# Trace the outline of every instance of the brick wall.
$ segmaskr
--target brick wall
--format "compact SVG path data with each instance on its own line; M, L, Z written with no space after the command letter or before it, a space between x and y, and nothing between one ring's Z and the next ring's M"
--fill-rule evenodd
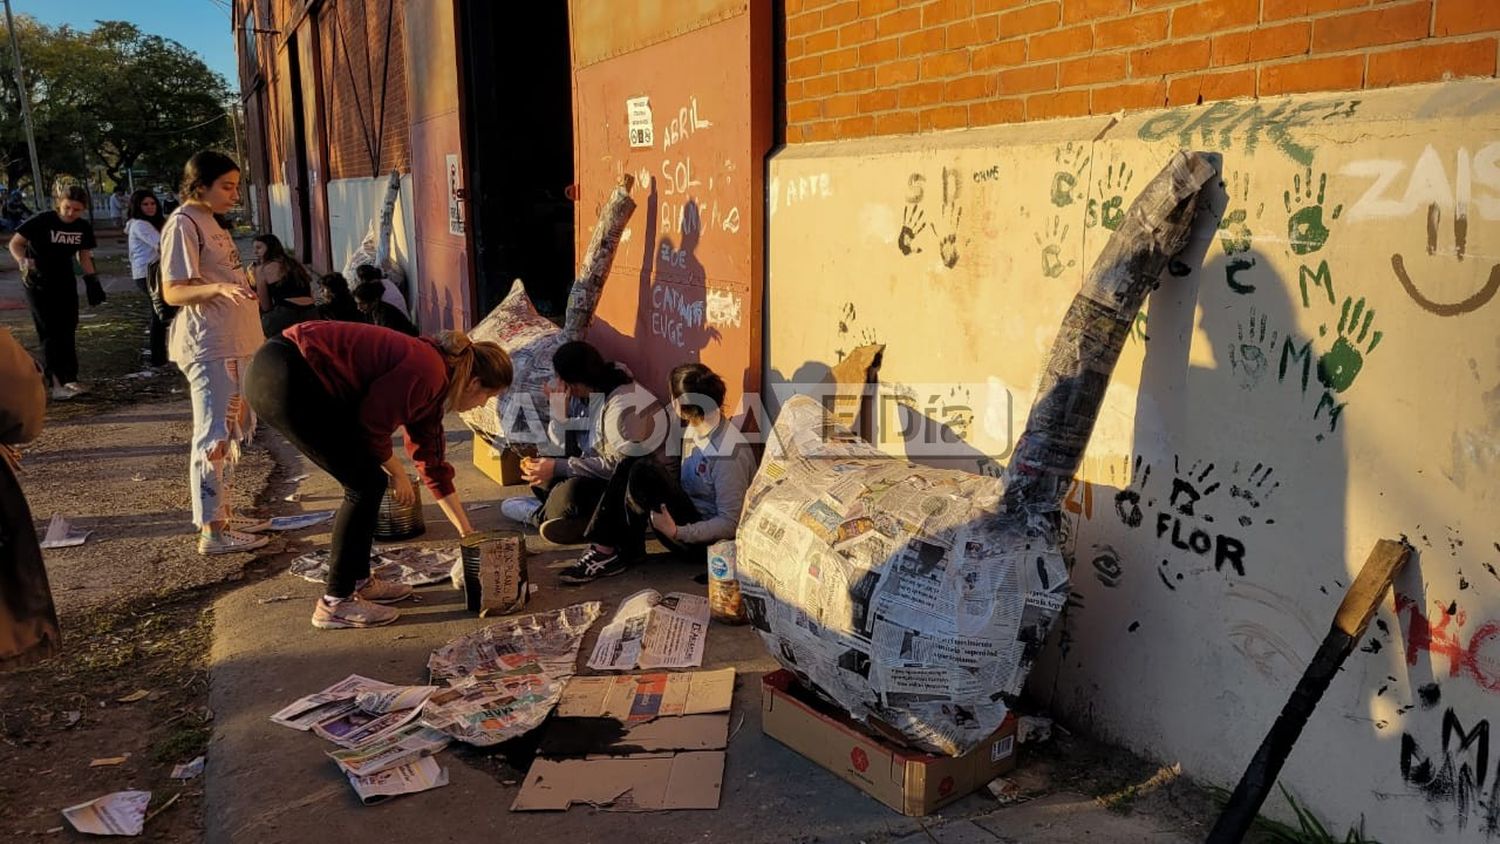
M785 137L790 143L926 131L1190 104L1213 100L1323 90L1375 88L1461 77L1497 75L1500 0L785 0Z
M318 21L328 138L329 178L371 177L395 169L409 171L408 121L403 49L403 4L376 0L341 0L336 4L323 6Z

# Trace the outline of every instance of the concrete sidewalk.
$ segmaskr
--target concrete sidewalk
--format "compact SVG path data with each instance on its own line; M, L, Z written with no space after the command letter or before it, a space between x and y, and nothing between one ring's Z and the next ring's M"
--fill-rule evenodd
M438 645L490 622L465 612L460 594L446 584L419 590L420 603L405 603L396 625L370 630L318 631L308 621L321 587L284 573L234 591L217 601L210 671L216 730L207 759L205 837L210 842L402 841L453 842L512 840L584 842L698 840L749 842L825 841L1062 842L1093 835L1110 842L1184 842L1190 840L1148 816L1112 814L1082 794L1059 794L1004 810L986 795L970 796L931 818L905 818L760 732L760 675L778 667L749 627L711 626L704 667L734 667L738 673L722 802L717 812L610 813L581 806L565 813L509 813L527 762L512 769L501 760L456 746L437 757L450 773L450 786L367 808L359 804L345 778L324 754L333 747L316 737L272 724L268 716L292 700L355 673L394 683L423 683L427 657ZM663 591L705 592L693 579L698 570L660 556L626 574L581 588L559 586L555 573L575 555L530 535L530 578L539 585L528 610L541 610L592 599L604 602L605 615L583 643L587 655L596 633L623 597L648 586ZM466 504L490 503L523 490L500 488L472 468L467 433L456 423L447 429L460 492ZM313 472L301 487L300 508L311 511L337 507L337 486L317 469L293 469ZM457 536L429 499L426 536L408 544L454 546ZM476 529L515 528L494 506L470 513ZM302 537L326 548L327 533Z

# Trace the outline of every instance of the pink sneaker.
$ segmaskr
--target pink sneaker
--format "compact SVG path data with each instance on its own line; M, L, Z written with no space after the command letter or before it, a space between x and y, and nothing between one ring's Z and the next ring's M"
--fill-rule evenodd
M317 602L311 621L313 626L320 629L363 628L387 625L396 620L400 615L398 610L373 603L356 595L331 606L321 598Z
M413 593L413 588L407 584L384 580L372 576L362 585L357 587L356 594L361 599L379 604L386 604L395 603L410 597Z

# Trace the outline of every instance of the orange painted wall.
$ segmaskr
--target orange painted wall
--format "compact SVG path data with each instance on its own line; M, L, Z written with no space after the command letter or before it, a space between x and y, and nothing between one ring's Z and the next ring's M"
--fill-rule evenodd
M454 0L410 0L406 5L405 27L403 31L408 87L415 94L407 98L410 133L410 161L415 209L414 217L421 272L413 307L425 332L451 328L467 328L481 317L473 312L471 272L466 236L452 233L448 224L449 193L446 157L457 154L461 173L464 166L460 131L458 66L454 35L455 17Z
M580 194L577 213L577 247L580 262L601 206L621 173L636 175L636 209L604 290L597 317L587 337L609 357L628 363L641 383L663 396L672 366L700 360L722 375L731 390L726 403L732 408L742 392L760 389L764 224L762 209L764 158L771 145L771 65L769 4L707 3L696 18L677 19L674 29L651 32L654 21L623 21L608 34L590 25L600 4L573 0L574 56L608 55L581 68L575 59L575 147ZM630 146L627 99L649 97L653 143L644 149ZM635 43L612 50L597 39L618 37L635 25Z

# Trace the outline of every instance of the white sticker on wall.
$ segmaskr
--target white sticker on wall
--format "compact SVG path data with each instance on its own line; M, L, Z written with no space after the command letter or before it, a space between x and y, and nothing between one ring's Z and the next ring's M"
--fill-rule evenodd
M650 148L654 146L654 136L652 114L648 96L629 98L626 103L628 120L629 144L631 148Z
M462 236L465 232L464 223L462 173L459 163L459 155L449 153L446 157L446 165L448 188L448 221L450 234Z

